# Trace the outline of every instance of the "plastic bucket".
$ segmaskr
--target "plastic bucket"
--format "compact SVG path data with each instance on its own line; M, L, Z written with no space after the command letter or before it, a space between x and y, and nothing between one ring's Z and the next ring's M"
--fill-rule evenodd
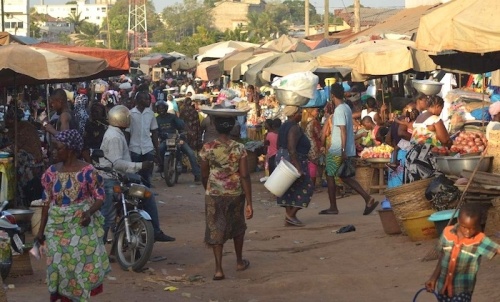
M281 197L288 189L300 176L297 170L291 163L284 159L282 159L273 172L264 184L265 187L273 194L278 197Z
M447 225L452 216L455 211L456 210L452 209L450 210L445 210L433 213L428 219L430 221L434 223L435 225L438 236L440 236ZM451 225L452 225L456 224L459 211L456 211L454 218L451 223Z
M30 207L30 209L34 211L34 213L31 219L31 227L32 233L34 236L38 235L38 231L39 231L43 207Z
M389 235L399 234L402 232L397 220L394 214L392 209L381 209L383 210L378 210L378 213L385 233Z
M412 241L419 241L433 239L438 237L438 235L434 223L429 221L428 218L436 211L432 210L426 210L413 213L403 218L403 226L407 234Z

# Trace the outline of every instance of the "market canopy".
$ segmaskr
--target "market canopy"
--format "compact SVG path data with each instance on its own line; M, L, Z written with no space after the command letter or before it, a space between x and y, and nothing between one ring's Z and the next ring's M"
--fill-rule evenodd
M269 67L275 65L279 65L294 62L306 62L314 58L306 53L300 52L295 52L293 53L282 53L271 56L256 63L250 66L248 70L244 74L244 81L252 85L261 86L270 81L265 79L262 76L262 72L264 68Z
M158 64L165 65L169 65L173 62L179 58L167 53L151 53L139 59L139 63L142 65L153 66Z
M219 67L219 62L217 61L208 61L200 63L199 63L197 67L195 76L205 81L212 81L222 76L222 72L220 68Z
M224 41L211 44L206 46L200 47L198 53L201 55L203 55L210 50L218 49L231 48L234 50L240 50L252 47L259 47L259 45L257 44L239 41L235 41L229 40L231 41Z
M191 58L187 57L181 57L179 58L171 64L171 68L173 71L184 70L190 70L196 68L197 64L197 61Z
M281 52L285 52L294 51L296 46L300 41L299 39L283 34L278 38L274 40L267 42L260 47L264 48Z
M349 67L353 69L353 75L363 74L363 78L370 76L380 76L400 73L412 69L416 71L430 71L434 70L438 67L425 52L414 49L415 44L413 41L401 40L374 40L355 44L323 54L317 57L318 62L321 67Z
M39 41L33 38L24 36L13 35L7 32L0 32L0 45L8 45L12 43L20 44L25 45L31 45L39 43Z
M240 63L244 62L248 60L254 56L259 54L268 52L275 53L275 52L267 49L252 47L249 48L232 52L219 60L220 67L224 73L225 72L229 73L233 67Z
M256 63L269 57L275 56L277 53L270 51L271 52L267 52L255 55L243 62L237 64L232 68L230 73L230 77L232 81L236 81L240 79L248 69L250 65L256 64Z
M33 46L15 44L0 46L0 83L6 86L10 85L29 84L66 82L70 80L75 81L93 78L108 66L106 60L84 55L53 49L45 49Z
M35 46L41 48L52 50L58 50L104 59L108 63L108 67L96 75L96 78L105 78L129 73L130 65L130 60L128 51L122 50L117 50L98 48L77 46L73 46L50 43L40 43Z
M428 51L434 61L443 68L478 73L496 70L500 68L500 37L499 33L500 21L498 14L500 10L500 0L454 0L443 5L421 18L416 40L416 48Z
M496 0L454 0L443 5L426 15L421 17L416 40L416 48L438 54L437 53L444 51L459 51L473 53L484 53L498 51L500 50L500 19L499 15L500 9L500 1Z
M262 72L262 78L270 82L272 79L272 75L279 76L285 76L293 73L309 71L315 73L340 73L344 77L349 74L352 70L351 68L337 67L320 67L316 59L311 60L303 62L292 62L283 64L273 65L269 67L264 68Z

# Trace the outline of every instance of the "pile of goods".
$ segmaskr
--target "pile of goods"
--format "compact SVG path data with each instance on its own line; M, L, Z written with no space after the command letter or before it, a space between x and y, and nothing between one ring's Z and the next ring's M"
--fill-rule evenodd
M463 154L472 153L483 152L487 145L487 140L483 133L479 132L472 132L462 131L455 139L451 148L450 147L450 152Z
M479 153L483 152L486 148L487 144L487 140L484 134L480 132L462 131L455 139L452 146L448 149L447 147L436 147L432 148L431 152L438 156L443 156L459 154L464 154Z
M364 159L377 158L383 158L390 159L394 148L386 144L382 144L382 145L374 147L370 147L363 149L360 154L360 157Z

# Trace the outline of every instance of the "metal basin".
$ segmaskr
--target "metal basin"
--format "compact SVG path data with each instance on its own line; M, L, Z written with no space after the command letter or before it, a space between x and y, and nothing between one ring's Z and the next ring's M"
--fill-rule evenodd
M10 209L6 211L8 212L14 216L16 220L16 223L30 223L31 221L32 216L33 216L34 212L33 210L17 209Z
M443 83L436 82L429 80L413 80L412 82L414 87L417 91L426 95L434 95L438 94L441 90Z
M444 156L442 157L436 157L436 161L438 170L447 175L454 175L460 177L463 170L474 170L479 163L481 156L473 156L460 158L456 158L448 156ZM478 171L487 172L490 168L493 160L493 156L485 156L478 167Z

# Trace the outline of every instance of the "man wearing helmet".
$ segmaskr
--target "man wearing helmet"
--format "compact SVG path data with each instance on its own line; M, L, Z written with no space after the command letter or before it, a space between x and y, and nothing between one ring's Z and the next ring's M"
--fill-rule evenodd
M110 110L108 114L108 121L109 125L104 135L101 147L105 157L100 159L100 166L105 167L112 167L121 173L136 173L140 171L150 171L153 167L153 161L136 162L132 162L126 139L123 131L130 126L130 111L124 105L117 105ZM113 202L113 186L118 185L118 181L110 177L103 173L105 193L105 200L100 210L105 218L104 227L105 239L110 228L114 227L116 214ZM154 196L144 201L144 209L151 217L155 235L155 241L161 241L163 242L172 241L176 239L163 233L160 228L157 207Z
M184 130L185 125L183 120L179 119L175 114L168 113L168 104L165 102L159 102L156 104L157 112L158 112L157 121L159 132L159 137L162 142L159 147L159 159L160 163L159 167L159 171L162 171L163 167L163 161L164 159L162 155L165 153L166 148L165 141L170 136L168 135L176 134L176 131L180 131ZM194 152L190 146L189 146L185 140L181 145L181 151L188 156L192 170L192 172L195 178L195 182L201 180L201 171Z

